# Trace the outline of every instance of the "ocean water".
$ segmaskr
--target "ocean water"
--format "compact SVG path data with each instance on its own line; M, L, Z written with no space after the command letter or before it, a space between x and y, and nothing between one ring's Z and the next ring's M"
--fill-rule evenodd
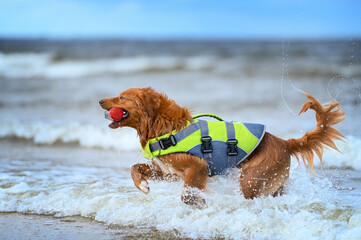
M13 212L57 216L80 216L91 219L105 225L151 231L156 235L190 238L281 239L360 239L361 231L361 42L353 39L334 41L208 41L184 40L163 41L117 40L27 40L1 39L0 44L0 179L0 212ZM207 208L197 209L181 203L182 182L150 182L150 193L146 195L135 189L130 176L130 166L144 161L135 131L127 128L110 130L98 103L99 99L114 96L128 88L149 86L165 93L180 105L190 107L196 113L207 112L217 114L228 120L264 123L270 133L283 138L300 137L315 126L314 112L297 115L306 98L298 89L309 93L325 104L333 98L339 101L346 114L346 120L336 127L348 138L343 142L336 143L342 153L333 150L325 151L322 169L316 157L315 161L318 177L311 174L293 160L290 178L284 195L279 197L263 197L250 201L243 197L237 181L239 173L232 170L228 175L209 178L204 196L207 201Z

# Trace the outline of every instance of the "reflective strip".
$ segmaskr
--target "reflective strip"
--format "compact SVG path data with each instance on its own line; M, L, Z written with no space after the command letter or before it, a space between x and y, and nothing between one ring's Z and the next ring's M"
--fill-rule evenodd
M235 131L234 124L230 122L225 122L227 131L227 136L228 140L231 139L235 139ZM228 168L232 168L236 166L237 164L237 155L235 156L229 156L228 154ZM237 144L235 147L237 148Z
M199 125L201 133L201 137L205 137L209 136L208 122L203 120L199 120ZM213 165L212 157L212 153L203 153L203 158L206 160L208 168L209 174L210 175L211 175L212 163Z
M149 144L149 147L151 151L152 152L161 150L160 144L159 141L151 144Z
M177 141L178 142L182 141L184 139L195 132L200 129L199 124L200 123L195 123L182 130L176 134L174 135Z
M187 137L192 134L196 131L200 129L199 124L200 123L195 123L191 125L182 130L174 135L175 139L176 139L177 143L181 141ZM150 144L150 148L152 152L161 150L160 144L158 140L157 142L153 143Z
M199 120L199 127L201 131L201 136L204 137L209 135L208 124L208 122L204 120Z

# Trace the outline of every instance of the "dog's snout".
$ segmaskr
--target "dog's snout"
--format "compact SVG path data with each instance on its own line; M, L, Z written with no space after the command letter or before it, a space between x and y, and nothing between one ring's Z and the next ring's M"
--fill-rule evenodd
M101 106L104 102L104 100L102 98L100 101L99 99L99 103Z

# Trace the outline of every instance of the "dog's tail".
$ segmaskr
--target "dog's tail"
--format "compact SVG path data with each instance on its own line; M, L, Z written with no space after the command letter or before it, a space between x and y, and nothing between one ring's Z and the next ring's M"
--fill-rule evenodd
M322 105L312 96L304 92L309 101L305 103L300 111L299 115L305 112L309 109L313 109L316 113L316 119L317 123L316 128L312 131L307 132L303 137L296 139L291 139L287 140L289 150L291 155L293 155L297 160L300 165L300 158L302 159L307 169L306 160L313 173L314 172L313 165L313 161L314 153L316 153L320 160L322 166L322 157L324 148L328 146L338 151L339 151L335 144L332 140L342 140L342 138L345 138L339 131L332 127L332 126L341 122L345 119L345 113L341 110L339 102L333 100L332 102L328 104Z

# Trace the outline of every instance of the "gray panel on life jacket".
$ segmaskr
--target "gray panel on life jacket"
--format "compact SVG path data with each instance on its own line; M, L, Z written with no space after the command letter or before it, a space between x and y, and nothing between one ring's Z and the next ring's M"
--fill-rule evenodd
M246 128L256 137L261 140L264 134L265 130L265 126L261 124L249 123L243 123Z
M228 164L227 145L225 142L221 141L212 141L212 146L213 150L212 155L212 162L207 162L207 166L210 174L208 175L212 176L221 174L223 173L225 169L229 168ZM203 158L203 154L201 151L201 144L195 146L189 150L187 152L193 155ZM238 151L237 160L237 164L247 156L247 153L243 150L241 148L237 147Z

